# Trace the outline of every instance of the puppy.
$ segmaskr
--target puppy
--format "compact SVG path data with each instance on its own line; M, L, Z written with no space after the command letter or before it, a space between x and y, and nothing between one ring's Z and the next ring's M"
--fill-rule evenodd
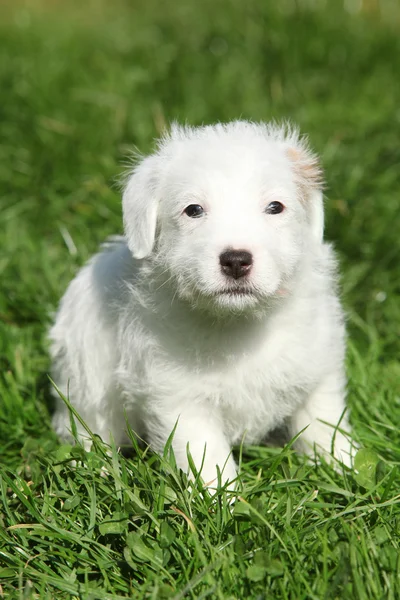
M124 238L115 239L82 268L65 293L50 334L54 381L76 408L92 430L108 441L110 433L117 444L126 443L125 421L158 452L162 451L174 427L173 447L178 465L189 472L188 449L206 484L215 485L218 465L224 482L236 478L236 466L231 453L232 444L257 443L276 427L285 425L293 436L305 428L297 442L298 449L312 454L315 448L350 465L351 443L336 427L346 430L344 365L345 335L343 314L336 292L335 260L330 246L323 241L322 175L318 161L296 129L240 121L196 128L176 126L159 143L154 154L140 161L130 174L123 196ZM53 425L62 438L69 437L69 414L59 397Z

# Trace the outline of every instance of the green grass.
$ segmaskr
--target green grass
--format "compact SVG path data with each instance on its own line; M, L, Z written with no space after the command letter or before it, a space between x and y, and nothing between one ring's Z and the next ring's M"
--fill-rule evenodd
M395 2L364 2L357 12L358 2L339 2L208 0L163 2L154 0L53 3L34 1L0 7L0 320L0 598L161 599L377 599L400 599L400 340L400 237L399 233L400 151L400 10ZM313 147L321 154L327 177L327 237L335 243L341 261L343 301L348 314L349 403L356 440L370 452L359 455L360 471L335 472L328 464L311 465L289 449L254 447L243 450L237 502L230 504L224 489L212 499L200 484L192 486L174 469L171 455L160 458L137 449L126 459L114 447L110 454L96 437L90 453L79 447L60 446L51 430L46 335L52 312L73 274L107 235L121 231L120 196L116 182L133 147L148 152L156 135L172 118L196 124L241 117L255 119L290 118L309 134Z

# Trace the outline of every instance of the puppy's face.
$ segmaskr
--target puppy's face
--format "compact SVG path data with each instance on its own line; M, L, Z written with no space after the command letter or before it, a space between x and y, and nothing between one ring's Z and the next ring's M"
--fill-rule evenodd
M244 124L236 130L212 128L201 128L201 135L195 135L197 130L191 130L191 136L180 135L165 142L149 170L149 196L155 197L145 208L153 204L154 215L141 216L145 220L153 217L152 227L158 230L150 252L179 296L188 300L194 305L231 311L245 311L266 303L271 298L285 293L285 286L291 279L298 268L307 245L315 235L314 226L305 196L306 184L295 170L301 149L267 138L255 125ZM140 232L132 230L125 210L125 223L130 247L137 256L149 253L137 250Z

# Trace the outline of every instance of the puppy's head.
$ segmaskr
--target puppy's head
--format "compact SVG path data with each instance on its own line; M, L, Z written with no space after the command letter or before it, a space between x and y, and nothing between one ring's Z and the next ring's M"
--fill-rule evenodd
M155 268L181 298L185 298L195 305L206 305L211 308L243 311L260 306L283 293L286 284L293 278L309 248L322 243L323 227L322 179L318 162L296 130L290 128L241 122L194 128L174 126L170 134L161 141L155 154L145 159L135 168L128 181L123 198L124 225L129 246L135 258L149 258Z

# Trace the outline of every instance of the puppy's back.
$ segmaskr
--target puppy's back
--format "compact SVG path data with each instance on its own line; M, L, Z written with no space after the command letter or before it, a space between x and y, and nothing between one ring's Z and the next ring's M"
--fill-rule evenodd
M84 416L88 411L95 410L112 386L113 373L118 356L117 333L117 315L126 291L124 276L132 259L123 238L112 238L102 248L78 273L69 285L61 301L54 324L49 333L52 364L52 377L56 385L65 396L69 397L78 411ZM55 393L58 405L54 420L55 430L65 438L65 409L59 396Z

